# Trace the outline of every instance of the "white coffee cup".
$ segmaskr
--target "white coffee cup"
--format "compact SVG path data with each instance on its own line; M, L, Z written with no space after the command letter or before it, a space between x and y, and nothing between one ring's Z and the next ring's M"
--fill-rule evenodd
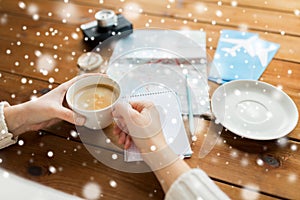
M68 90L66 94L66 100L70 108L80 115L83 115L86 119L84 126L91 129L101 129L105 128L110 125L113 121L112 110L114 105L119 101L121 94L120 87L118 83L112 79L106 76L102 75L92 75L81 79L75 82ZM79 101L80 91L82 94L85 90L94 91L96 96L97 88L101 86L107 87L111 89L115 98L105 107L98 109L97 108L88 110L89 109L84 109L78 105L76 101ZM94 86L96 88L91 90ZM91 101L96 101L95 99ZM113 97L107 97L112 98Z

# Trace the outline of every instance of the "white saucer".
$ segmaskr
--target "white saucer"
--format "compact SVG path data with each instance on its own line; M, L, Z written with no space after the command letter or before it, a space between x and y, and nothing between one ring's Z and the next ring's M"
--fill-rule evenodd
M263 82L250 80L236 80L224 84L217 89L212 96L211 105L212 103L212 111L219 122L230 131L236 134L246 138L260 140L267 140L276 139L285 136L293 130L297 124L298 120L298 111L296 105L288 95L281 90L269 84Z

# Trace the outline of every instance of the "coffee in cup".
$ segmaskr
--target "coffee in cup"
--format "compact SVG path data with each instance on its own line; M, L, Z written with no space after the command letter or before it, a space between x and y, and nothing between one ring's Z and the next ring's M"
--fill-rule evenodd
M78 91L74 96L75 99L74 102L75 107L82 110L99 110L109 106L114 102L117 100L119 94L110 86L102 84L96 84L94 85L90 85L83 88Z
M70 108L74 110L77 113L82 115L86 117L86 123L83 125L92 129L102 129L108 126L112 123L113 119L112 114L112 109L115 103L119 100L120 96L120 88L117 82L106 76L102 75L92 75L81 79L76 82L68 89L66 97L67 102Z

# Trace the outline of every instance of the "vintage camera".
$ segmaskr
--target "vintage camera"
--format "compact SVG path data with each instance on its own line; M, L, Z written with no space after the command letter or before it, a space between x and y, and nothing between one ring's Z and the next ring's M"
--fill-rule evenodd
M133 27L131 23L125 18L120 14L116 15L114 11L110 10L101 10L95 14L95 18L96 20L81 25L81 29L84 35L84 41L88 42L90 44L94 44L96 45L105 40L113 36L117 39L124 37L132 33L133 31Z

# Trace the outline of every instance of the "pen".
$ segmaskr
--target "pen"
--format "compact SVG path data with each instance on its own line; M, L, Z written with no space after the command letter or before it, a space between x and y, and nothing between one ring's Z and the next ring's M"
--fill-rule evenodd
M189 127L193 142L195 140L194 129L194 120L193 115L192 102L192 98L190 88L188 82L188 76L187 73L185 77L186 79L186 87L187 97L188 111Z

